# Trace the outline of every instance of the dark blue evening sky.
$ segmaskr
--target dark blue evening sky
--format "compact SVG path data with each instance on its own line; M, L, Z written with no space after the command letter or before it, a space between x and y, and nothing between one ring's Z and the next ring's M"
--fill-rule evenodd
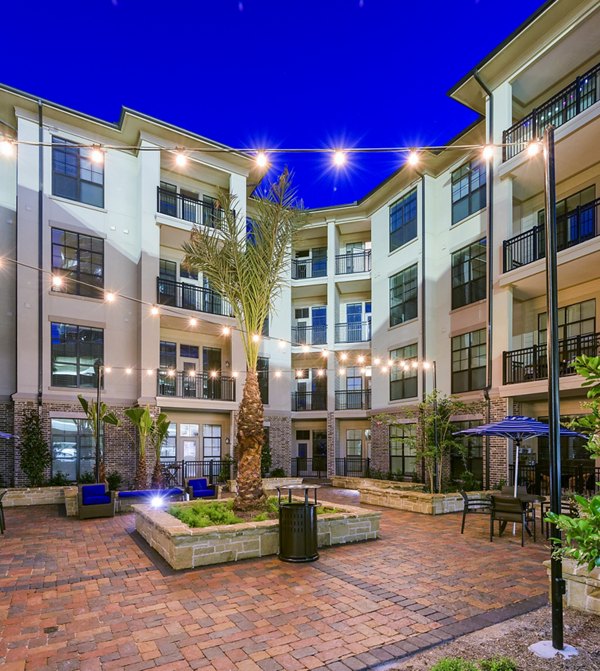
M0 15L4 28L0 42L1 82L110 121L117 121L122 104L232 146L318 147L347 145L391 146L445 143L475 118L474 113L446 97L446 91L544 3L540 0L247 0L43 0L3 3ZM355 156L343 172L330 169L328 161L319 155L278 157L278 168L285 162L296 171L296 182L308 207L352 202L366 193L399 166L400 156Z

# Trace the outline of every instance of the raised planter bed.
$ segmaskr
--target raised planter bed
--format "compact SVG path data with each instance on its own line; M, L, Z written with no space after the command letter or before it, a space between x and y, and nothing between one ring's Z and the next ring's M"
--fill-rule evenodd
M174 569L183 569L272 555L278 552L279 534L279 520L271 520L202 528L191 528L166 512L146 505L134 505L136 530ZM381 513L348 506L334 505L341 512L319 515L318 520L318 546L323 547L374 539L378 538Z
M600 567L596 568L589 572L585 566L579 566L572 560L568 559L564 559L562 563L562 572L566 585L566 593L564 597L564 603L567 607L593 614L600 615ZM550 560L543 562L547 569L548 577L550 581Z
M416 483L406 483L362 478L334 477L332 483L334 487L343 487L359 491L361 503L430 515L436 515L459 512L463 511L463 500L460 493L436 494L422 492L423 485ZM499 492L469 492L469 495L474 496Z
M303 477L283 477L281 478L263 478L262 481L263 489L268 492L275 492L277 487L280 486L299 485L303 483ZM230 492L237 493L237 487L236 480L228 480L228 488Z
M74 492L75 498L77 495L77 486L49 486L47 487L15 488L8 488L2 502L4 507L32 506L37 505L53 505L65 503L66 497Z

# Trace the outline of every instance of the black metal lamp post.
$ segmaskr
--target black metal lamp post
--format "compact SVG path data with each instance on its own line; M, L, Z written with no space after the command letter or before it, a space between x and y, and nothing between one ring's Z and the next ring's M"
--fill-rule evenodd
M100 467L102 451L101 452L100 435L100 423L99 414L101 399L101 393L104 371L104 366L101 359L97 359L94 363L94 368L96 380L96 407L95 432L95 470L96 482L100 483Z

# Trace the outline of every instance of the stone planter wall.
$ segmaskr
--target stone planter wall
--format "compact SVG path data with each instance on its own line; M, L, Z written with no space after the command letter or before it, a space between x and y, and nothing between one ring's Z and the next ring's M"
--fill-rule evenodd
M4 507L8 507L61 504L65 503L65 495L73 489L77 497L77 486L56 486L54 487L20 488L8 489L2 501Z
M142 504L134 506L137 532L175 569L183 569L272 555L278 553L279 537L278 520L271 520L197 529L191 528L166 512ZM342 512L327 514L318 517L318 546L323 547L378 538L381 513L348 506L340 506L336 504L336 508L343 508Z
M424 486L416 483L399 483L391 481L357 478L341 478L335 477L332 485L358 490L360 494L360 499L363 504L392 508L405 511L431 515L436 515L459 512L463 511L463 499L459 493L433 494L417 491ZM484 494L498 494L498 491L490 492L467 492L472 496L480 496Z
M600 567L588 572L586 566L578 566L573 560L563 560L563 577L566 583L566 593L564 597L564 603L567 607L594 614L600 615ZM547 573L550 581L550 561L545 561L544 564L547 568Z
M262 478L263 489L267 492L275 492L278 486L300 485L304 482L302 477L284 477L280 478ZM237 487L236 480L228 480L228 488L230 492L237 493Z

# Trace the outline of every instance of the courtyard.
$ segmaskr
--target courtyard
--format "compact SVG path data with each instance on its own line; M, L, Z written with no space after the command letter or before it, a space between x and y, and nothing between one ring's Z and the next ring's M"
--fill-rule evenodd
M133 513L112 518L82 521L65 517L61 506L7 509L7 529L0 546L0 660L6 670L99 670L187 669L265 671L315 669L340 671L383 668L416 652L538 608L547 602L547 577L542 561L549 556L543 542L520 544L520 538L506 535L489 543L486 516L470 516L464 535L460 534L460 515L427 516L382 508L381 540L323 550L317 563L288 565L275 557L180 572L175 572L135 534ZM357 495L350 490L322 489L323 500L357 504Z

